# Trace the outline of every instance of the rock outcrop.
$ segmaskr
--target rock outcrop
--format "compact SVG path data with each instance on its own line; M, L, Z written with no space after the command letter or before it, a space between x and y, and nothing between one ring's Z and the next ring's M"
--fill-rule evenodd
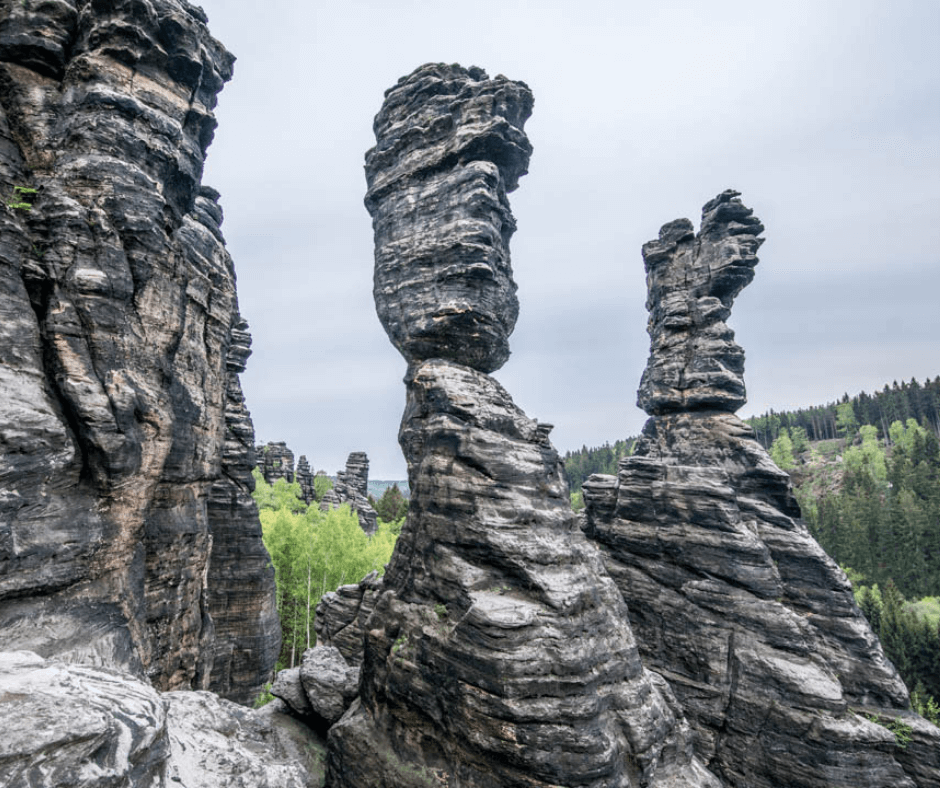
M357 514L360 525L367 534L374 534L378 527L377 515L368 498L368 477L369 461L365 452L351 452L348 457L344 471L338 471L334 486L325 493L320 502L320 509L324 511L346 504Z
M380 785L560 786L719 786L693 755L690 733L664 681L642 667L618 590L603 570L598 552L582 537L570 508L561 463L547 436L550 428L526 417L489 373L504 362L517 306L507 250L514 226L506 195L525 171L531 149L522 129L533 103L526 85L457 66L427 65L404 78L389 92L375 123L377 146L367 154L368 204L376 233L376 307L390 337L408 360L407 403L399 438L408 463L411 503L407 520L366 626L359 698L329 733L328 779L338 788Z
M31 786L126 786L136 788L181 785L187 788L306 788L313 783L316 766L298 757L300 748L317 749L317 737L292 728L290 720L276 714L254 712L205 692L174 692L161 694L146 683L120 672L50 661L29 652L0 653L0 788Z
M308 505L314 501L316 497L315 490L315 476L311 469L308 461L306 455L301 455L298 461L295 476L295 481L300 485L301 491L301 496Z
M223 217L214 191L200 185L204 156L213 136L216 95L231 74L233 58L207 31L203 11L181 0L111 3L63 0L56 2L8 2L0 6L0 188L6 204L0 211L0 589L0 650L28 649L47 657L123 668L163 689L213 687L244 700L267 680L278 652L273 573L265 557L250 493L251 425L236 379L248 353L247 327L238 315L234 270L219 229Z
M259 470L267 483L272 484L281 478L292 484L295 480L294 464L294 454L287 446L285 442L280 442L270 442L262 446L257 446L256 453L260 463Z
M940 731L909 711L907 691L855 603L846 576L817 545L802 522L788 475L776 467L749 429L733 412L744 403L743 354L726 322L734 299L753 278L762 225L730 190L706 204L698 235L687 219L668 223L643 249L649 292L651 356L639 390L639 403L651 416L632 456L621 460L618 476L593 476L584 484L587 534L602 548L607 569L621 590L645 665L666 679L696 734L696 753L729 785L738 788L878 788L940 785ZM912 741L904 747L890 727L909 726Z

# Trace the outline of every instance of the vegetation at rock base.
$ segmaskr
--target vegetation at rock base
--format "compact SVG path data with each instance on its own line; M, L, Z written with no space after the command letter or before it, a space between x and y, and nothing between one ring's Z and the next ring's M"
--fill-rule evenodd
M344 584L357 582L373 570L382 572L392 553L402 522L380 522L378 531L370 537L360 527L357 515L346 505L321 513L316 502L308 507L301 498L300 485L279 478L273 485L268 485L256 468L253 472L256 487L253 496L259 508L264 543L274 565L277 588L277 606L281 624L283 645L278 667L292 667L298 664L304 650L315 645L314 616L316 606L322 596Z
M407 513L408 507L408 501L402 493L397 484L391 486L386 488L381 497L375 502L374 507L377 513L379 520L390 523L398 522L403 520Z

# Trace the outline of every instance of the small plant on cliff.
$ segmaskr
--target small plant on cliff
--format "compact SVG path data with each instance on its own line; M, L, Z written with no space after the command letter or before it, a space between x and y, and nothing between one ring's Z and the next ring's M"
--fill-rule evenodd
M32 198L38 193L38 189L17 185L13 187L12 198L6 202L6 207L13 210L30 211L32 208L32 203L27 198Z
M252 706L254 708L259 708L274 700L275 696L271 693L272 683L268 682L264 686L262 690L254 700Z

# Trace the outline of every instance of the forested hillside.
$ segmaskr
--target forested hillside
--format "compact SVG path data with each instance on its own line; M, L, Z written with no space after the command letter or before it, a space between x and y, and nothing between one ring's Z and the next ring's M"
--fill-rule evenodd
M922 385L912 378L910 382L894 383L873 394L863 392L851 398L846 393L838 402L791 411L770 412L745 420L755 431L762 444L769 449L784 428L792 434L794 429L802 430L809 441L831 440L844 436L845 424L870 425L877 427L879 437L883 439L888 435L890 425L896 421L906 423L911 418L940 436L940 375L932 381L926 380Z
M618 440L612 445L606 442L603 446L589 448L584 446L579 450L566 452L563 459L571 494L580 493L582 483L593 473L616 474L619 459L630 454L636 441L635 436L622 440Z

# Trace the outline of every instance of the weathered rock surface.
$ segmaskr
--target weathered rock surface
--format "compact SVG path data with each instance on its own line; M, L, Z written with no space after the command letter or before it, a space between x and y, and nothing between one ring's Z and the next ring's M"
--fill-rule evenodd
M509 241L516 227L506 195L526 172L532 148L522 128L532 109L533 97L526 85L500 76L490 80L483 71L439 64L424 66L389 90L374 125L377 144L366 156L367 193L366 204L372 216L375 239L374 291L378 315L394 345L409 359L446 358L489 372L499 368L509 356L508 340L519 310L510 268Z
M378 311L392 339L409 361L406 408L399 437L408 464L411 501L408 517L367 624L359 698L329 733L328 779L338 788L382 785L547 786L719 786L693 755L690 732L664 682L642 667L618 590L601 566L599 553L582 537L569 504L561 463L547 436L549 430L523 414L499 384L483 372L505 361L515 306L507 239L513 225L505 195L525 170L530 148L521 128L532 102L528 88L500 77L490 81L482 70L437 65L421 67L391 90L376 121L377 147L368 154L369 206L376 231L376 296ZM339 594L328 603L355 633L367 590Z
M368 477L369 461L365 452L353 452L348 455L345 471L339 471L333 487L325 493L320 502L320 510L325 511L346 504L357 514L360 525L367 534L374 534L378 527L377 514L368 499Z
M295 476L295 481L300 485L302 498L308 505L315 500L315 486L314 482L315 478L308 461L306 455L301 455L298 461Z
M730 191L705 205L701 232L695 236L687 219L670 223L644 249L650 292L651 357L638 398L651 415L633 455L621 461L617 477L595 475L585 483L586 533L604 550L606 567L621 590L645 665L665 677L696 733L696 752L729 785L742 787L861 788L940 785L940 731L910 712L905 688L856 605L847 578L813 540L801 520L788 475L776 467L748 427L732 413L744 401L743 354L725 323L734 297L752 278L761 225ZM891 732L867 719L864 713L899 719L918 731L915 742L902 749Z
M285 442L270 442L262 446L258 446L256 450L257 457L260 462L259 469L266 482L271 485L278 479L282 478L292 484L295 479L294 470L295 466L293 453L287 446Z
M304 651L300 668L287 669L279 672L271 690L272 694L284 701L295 714L307 719L314 728L324 731L341 718L358 694L359 668L348 664L342 654L336 647L320 644Z
M1 652L0 659L0 767L0 785L4 788L49 788L71 786L138 788L181 785L187 788L216 788L221 785L237 788L304 788L317 782L289 742L305 735L310 748L318 747L315 736L290 729L290 722L270 713L254 712L205 692L175 692L160 694L147 684L125 673L46 660L30 652Z
M213 686L242 697L266 680L278 652L273 602L273 573L263 558L244 451L254 442L236 377L248 353L247 331L238 314L233 266L222 241L217 193L200 185L204 155L213 135L216 95L231 74L233 58L207 31L203 12L181 0L113 3L64 0L57 2L9 2L0 6L0 190L6 203L16 186L32 188L32 209L0 208L0 566L0 650L26 649L84 663L118 666L150 678L159 689Z
M352 584L339 587L335 592L329 592L322 597L316 608L315 627L318 644L334 646L338 649L347 663L352 666L360 666L363 658L365 630L366 623L374 608L382 587L382 582L376 572L372 572L357 584Z

